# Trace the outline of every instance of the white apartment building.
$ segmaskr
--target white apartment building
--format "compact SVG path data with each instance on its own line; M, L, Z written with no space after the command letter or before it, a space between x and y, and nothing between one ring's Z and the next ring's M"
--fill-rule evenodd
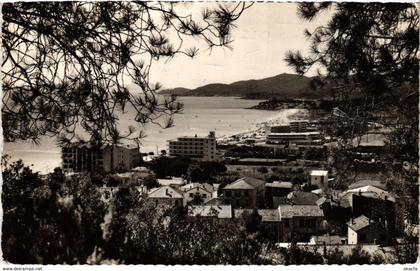
M191 159L201 161L213 161L218 160L218 156L216 150L216 141L215 132L211 131L208 136L204 137L194 136L190 136L180 137L174 140L169 140L169 156L179 156L191 158Z

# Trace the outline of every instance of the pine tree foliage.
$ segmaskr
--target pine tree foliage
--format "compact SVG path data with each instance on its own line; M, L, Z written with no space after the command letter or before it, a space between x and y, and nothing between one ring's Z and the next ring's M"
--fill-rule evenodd
M3 106L2 110L4 137L6 141L25 140L29 139L37 142L42 135L68 134L74 136L80 128L88 132L94 141L117 141L122 138L138 138L144 136L140 128L138 133L131 126L125 134L118 129L118 111L123 111L128 107L135 112L135 121L141 126L147 123L155 123L167 128L173 124L172 116L182 110L182 105L173 97L162 97L156 93L161 85L150 81L150 71L153 62L160 59L170 59L178 55L193 57L198 53L198 48L186 44L190 37L197 43L201 42L209 48L229 46L232 40L232 31L234 23L250 4L240 3L222 5L206 9L198 16L193 16L183 4L139 1L101 2L24 2L6 3L2 5L3 23L2 27L3 63Z

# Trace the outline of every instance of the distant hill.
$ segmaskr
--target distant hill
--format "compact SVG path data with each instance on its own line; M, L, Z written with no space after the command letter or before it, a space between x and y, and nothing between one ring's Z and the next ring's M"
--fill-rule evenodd
M163 90L158 93L163 94L174 95L183 96L188 96L187 93L191 91L191 89L181 87L177 87L179 88L169 89Z
M159 93L164 94L172 94L180 96L237 96L247 98L269 98L273 97L282 98L302 98L311 99L329 96L329 90L315 90L310 87L311 78L292 74L283 73L272 77L261 79L240 81L229 84L210 84L199 87L195 89L178 88L163 90Z

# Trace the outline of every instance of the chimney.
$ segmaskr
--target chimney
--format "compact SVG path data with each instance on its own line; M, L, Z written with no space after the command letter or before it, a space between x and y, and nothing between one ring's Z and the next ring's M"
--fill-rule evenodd
M359 189L359 196L361 196L362 192L361 194L361 189Z
M354 221L352 216L350 219L350 224L354 224Z

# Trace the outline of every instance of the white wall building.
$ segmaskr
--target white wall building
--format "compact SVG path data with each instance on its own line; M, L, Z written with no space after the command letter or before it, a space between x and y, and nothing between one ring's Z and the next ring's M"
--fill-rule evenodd
M202 161L213 161L218 160L218 156L216 152L216 143L215 132L211 131L207 137L190 136L180 137L175 140L169 140L169 156L178 156L187 157L195 160Z
M312 170L310 174L310 183L311 185L315 185L320 188L326 188L328 185L328 171L326 170Z
M213 187L211 184L203 183L202 184L198 183L190 183L179 188L184 192L184 197L187 202L193 201L194 197L198 197L202 199L204 203L205 202L212 198L213 198L213 194L214 192Z

